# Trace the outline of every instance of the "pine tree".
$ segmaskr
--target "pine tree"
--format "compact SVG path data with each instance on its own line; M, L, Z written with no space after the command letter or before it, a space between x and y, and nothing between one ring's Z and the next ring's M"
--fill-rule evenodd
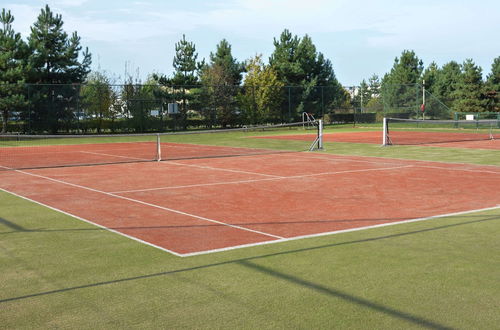
M27 46L21 38L21 35L13 30L12 25L14 18L10 12L3 9L0 15L0 22L2 25L0 29L0 114L2 118L2 124L1 133L6 133L8 126L9 118L15 114L13 113L20 110L26 105L25 94L25 77L27 73L26 61L27 57Z
M421 103L419 93L419 87L423 70L423 63L416 55L414 51L404 50L399 58L395 58L394 64L390 72L385 75L382 81L381 90L381 94L384 106L388 111L397 112L403 112L409 114L414 113L418 113Z
M77 97L75 89L70 84L82 83L90 71L91 57L88 49L81 53L80 38L75 31L70 37L63 29L64 24L61 15L54 15L47 4L31 28L31 33L28 40L31 51L30 62L34 72L29 82L47 85L37 87L38 89L32 92L37 104L33 108L37 110L30 115L37 130L49 130L54 133L58 132L61 121L70 120L73 115L71 110ZM82 62L78 59L82 55ZM64 86L60 84L68 84Z
M453 107L453 104L455 100L455 92L457 88L461 75L461 65L454 61L452 61L442 66L440 70L438 70L437 74L433 83L431 91L433 95L446 105L449 108Z
M335 76L332 64L330 60L326 59L322 53L318 52L310 37L306 35L302 38L295 36L289 31L285 29L281 34L279 39L274 38L274 44L275 48L269 60L270 64L277 73L280 80L286 85L288 93L283 100L282 105L282 117L290 120L299 119L302 112L309 112L317 115L321 115L326 112L328 107L332 107L341 103L343 99L343 91Z
M500 112L500 56L495 58L493 62L491 67L491 71L487 78L486 84L486 88L487 110L489 111L496 112Z
M453 105L453 110L459 112L481 112L486 111L483 92L482 69L474 63L472 59L467 59L462 66L462 73L457 85L457 89L454 93L455 101Z
M202 67L202 74L201 78L205 93L208 95L211 101L208 107L205 107L206 112L205 117L210 119L210 125L214 124L214 110L217 122L223 127L230 125L235 124L237 120L237 116L235 104L239 86L241 82L244 65L240 63L232 56L231 46L224 38L217 46L216 52L210 54L210 62Z
M199 80L197 74L202 64L197 61L198 54L197 54L195 46L193 42L188 42L183 34L183 38L175 45L176 54L173 61L174 73L174 77L168 82L175 86L173 86L174 93L176 94L175 98L180 100L180 123L183 129L187 129L187 117L188 105L194 101L193 95L190 91L199 85Z

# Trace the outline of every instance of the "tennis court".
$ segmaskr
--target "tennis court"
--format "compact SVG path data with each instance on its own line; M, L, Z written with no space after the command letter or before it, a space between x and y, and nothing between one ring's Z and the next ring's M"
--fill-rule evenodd
M478 120L474 121L458 120L425 120L405 119L387 118L385 123L385 128L379 131L335 132L324 134L322 139L326 142L363 143L385 145L410 145L440 147L474 149L500 150L500 122L497 120ZM307 137L303 135L287 136L283 136L267 137L265 138L303 140Z
M77 218L181 256L187 256L255 245L280 242L295 239L458 213L498 207L500 199L497 189L500 181L499 167L366 157L330 155L318 152L262 152L266 149L251 149L247 155L244 148L198 145L180 148L189 151L189 155L161 162L142 161L145 156L139 153L128 157L126 162L93 166L80 166L13 169L0 171L0 189L71 215ZM103 144L58 146L58 152L73 160L68 154L104 155L116 158L124 157L124 150L145 149L143 145ZM36 154L52 154L51 146L36 147ZM161 142L167 150L179 148L181 144ZM193 157L208 154L208 149L218 157ZM237 157L225 157L236 151ZM13 163L0 165L11 168ZM98 163L107 163L99 158Z

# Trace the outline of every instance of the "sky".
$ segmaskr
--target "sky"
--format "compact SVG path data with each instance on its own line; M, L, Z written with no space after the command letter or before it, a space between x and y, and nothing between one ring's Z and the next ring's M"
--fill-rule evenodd
M261 53L266 61L274 50L273 39L278 39L283 30L287 29L299 37L309 35L319 52L331 61L337 78L344 86L354 86L376 74L381 77L390 70L396 57L400 56L403 50L413 50L427 67L433 60L440 66L453 60L461 63L469 57L483 69L483 77L490 72L493 59L500 56L500 0L356 0L189 0L45 0L0 0L0 7L10 10L15 18L14 29L26 38L41 9L47 4L53 12L62 15L65 31L69 34L76 30L81 38L81 45L89 48L93 58L92 69L106 72L119 84L127 74L144 81L151 72L172 76L175 45L185 34L187 40L195 44L199 59L208 57L223 38L231 44L233 56L241 62Z

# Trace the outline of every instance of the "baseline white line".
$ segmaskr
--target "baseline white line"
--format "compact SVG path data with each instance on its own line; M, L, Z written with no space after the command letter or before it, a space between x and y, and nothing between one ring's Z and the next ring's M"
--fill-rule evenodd
M283 237L239 226L226 223L216 220L200 216L169 208L150 203L107 192L102 191L88 187L59 180L44 176L19 170L14 171L31 176L38 177L47 180L66 185L110 196L116 198L126 200L135 203L148 206L170 212L190 217L204 221L215 223L229 227L245 231L256 233L262 235L279 239L283 238Z
M207 254L226 251L229 251L242 248L259 246L279 243L310 238L319 237L364 230L408 223L431 220L439 218L455 216L478 212L500 209L500 205L497 206L479 209L470 210L452 213L420 218L411 219L375 225L359 227L342 230L306 235L297 236L273 241L261 242L241 245L224 248L182 254L181 257L187 257Z
M179 257L183 257L183 255L171 250L162 247L140 239L136 237L128 235L118 231L101 225L71 213L62 210L40 202L18 194L7 190L0 187L0 190L12 195L34 203L69 216L81 221L85 222L103 229L116 234L126 237L133 240L150 246L172 254Z
M109 192L115 194L129 193L142 192L174 189L191 188L209 186L224 185L239 184L259 182L267 181L271 181L293 179L297 179L317 176L330 175L334 175L348 173L353 173L375 171L380 171L398 169L404 168L413 167L412 165L406 165L402 166L382 168L365 169L357 170L350 170L330 172L323 172L317 173L283 177L256 179L243 180L222 182L208 183L204 184L198 184L178 186L172 186L151 188L131 190L117 191Z

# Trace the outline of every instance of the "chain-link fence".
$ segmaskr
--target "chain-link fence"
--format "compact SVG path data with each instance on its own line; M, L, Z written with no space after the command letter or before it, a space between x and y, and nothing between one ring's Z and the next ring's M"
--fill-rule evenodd
M302 121L306 113L308 118L324 118L326 123L375 122L386 116L408 118L421 117L422 87L417 85L382 86L380 93L371 93L366 100L359 100L359 87L343 88L339 86L286 87L274 86L172 86L127 84L123 85L113 85L93 83L87 84L28 84L25 88L24 95L27 102L25 106L7 112L7 117L3 114L2 123L7 123L7 131L26 133L64 133L77 134L135 132L161 132L179 130L205 128L223 128ZM450 110L442 103L426 91L426 103L425 114L430 118L451 118Z

